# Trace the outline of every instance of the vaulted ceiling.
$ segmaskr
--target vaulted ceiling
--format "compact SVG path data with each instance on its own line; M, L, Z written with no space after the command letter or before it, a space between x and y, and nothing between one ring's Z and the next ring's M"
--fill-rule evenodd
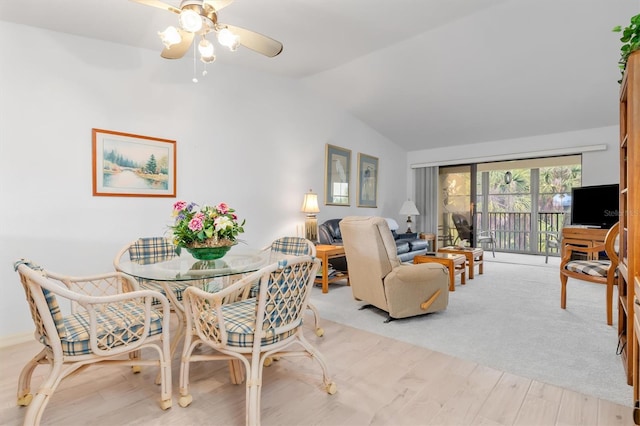
M474 143L617 125L618 121L619 35L611 32L613 26L626 24L631 16L640 13L640 0L337 0L236 0L219 12L219 21L253 30L281 41L285 50L276 58L267 58L242 48L233 54L219 51L218 60L231 65L244 66L298 80L321 96L339 105L392 141L408 150ZM175 22L175 14L127 0L2 0L0 4L0 20L23 24L160 51L162 47L156 33ZM166 0L170 5L179 6L180 0Z

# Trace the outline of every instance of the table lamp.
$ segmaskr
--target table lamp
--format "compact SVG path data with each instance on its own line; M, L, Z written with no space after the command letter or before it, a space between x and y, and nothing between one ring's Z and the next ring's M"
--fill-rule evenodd
M408 217L406 222L408 227L406 233L410 233L412 232L410 227L412 223L411 218L412 215L418 215L420 214L414 202L407 200L403 204L399 212L402 215L407 215Z
M319 211L317 196L317 194L313 193L310 188L310 191L304 195L303 203L301 209L302 212L306 213L305 228L305 238L313 242L316 242L318 237L316 212L317 214Z

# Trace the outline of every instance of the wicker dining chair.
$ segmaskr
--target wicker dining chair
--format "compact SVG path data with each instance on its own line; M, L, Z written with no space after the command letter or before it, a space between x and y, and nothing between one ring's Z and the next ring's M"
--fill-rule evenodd
M184 299L188 330L181 359L179 404L184 408L192 403L192 396L189 392L189 367L192 362L216 360L233 360L244 365L246 373L246 424L251 425L260 424L260 397L262 385L262 369L266 358L306 355L317 361L322 369L325 389L330 395L336 393L336 385L331 380L323 356L306 340L302 331L302 319L321 260L303 256L283 260L265 267L243 278L232 285L216 293L208 293L192 286L186 290ZM231 303L223 303L228 295L253 284L258 279L260 283L258 296ZM194 352L202 344L214 349L214 353ZM236 374L234 383L238 383L243 379Z
M176 256L176 247L169 238L161 237L141 237L124 246L116 255L113 262L114 267L116 271L121 272L120 263L122 257L128 255L131 261L145 263L154 263L170 259ZM166 296L170 303L170 305L178 320L178 325L173 336L171 346L171 353L174 353L180 341L184 335L185 320L184 315L184 308L182 304L183 294L186 288L192 285L197 285L202 286L206 283L202 280L176 281L159 281L137 278L140 288L157 291Z
M139 290L136 281L119 272L86 277L70 277L46 271L32 262L21 259L14 264L23 286L35 326L35 337L43 346L42 350L24 366L19 377L17 397L19 406L28 406L24 422L25 426L39 424L44 411L55 390L63 379L82 370L87 366L100 363L132 366L134 373L138 373L143 365L156 366L160 369L159 379L161 400L160 405L163 410L168 409L172 403L171 364L169 338L170 307L167 299L157 291ZM49 364L48 374L33 397L30 389L32 375L39 364ZM141 358L141 349L152 348L158 357L146 359ZM57 301L66 301L70 303L69 307L59 305Z
M316 257L316 248L312 241L301 237L282 237L273 241L272 244L263 250L269 251L269 263L274 263L286 256L307 256ZM308 302L308 309L313 314L314 320L314 329L317 336L321 337L324 335L324 331L320 324L320 316L316 307ZM259 291L259 284L257 281L250 289L249 297L256 297Z

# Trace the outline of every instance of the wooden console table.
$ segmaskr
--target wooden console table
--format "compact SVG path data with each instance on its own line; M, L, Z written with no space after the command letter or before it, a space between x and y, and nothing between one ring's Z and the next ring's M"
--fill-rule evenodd
M562 229L562 248L567 244L590 248L604 243L604 242L608 229L590 228L567 226ZM564 254L564 249L562 249L562 256Z

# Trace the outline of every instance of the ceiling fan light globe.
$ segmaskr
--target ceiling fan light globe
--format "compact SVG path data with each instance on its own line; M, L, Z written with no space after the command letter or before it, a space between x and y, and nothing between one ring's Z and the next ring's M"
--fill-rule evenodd
M157 32L162 42L168 50L172 46L181 42L182 39L177 29L172 26L168 26L163 32Z
M238 42L238 37L232 33L229 29L225 28L219 30L217 34L217 39L220 44L231 49L234 44Z
M186 31L190 32L195 33L201 30L203 25L202 18L199 14L192 10L188 9L182 11L179 18L180 26Z
M214 56L214 47L212 43L207 40L208 39L203 38L199 43L198 46L198 50L203 58L206 57L210 57Z

